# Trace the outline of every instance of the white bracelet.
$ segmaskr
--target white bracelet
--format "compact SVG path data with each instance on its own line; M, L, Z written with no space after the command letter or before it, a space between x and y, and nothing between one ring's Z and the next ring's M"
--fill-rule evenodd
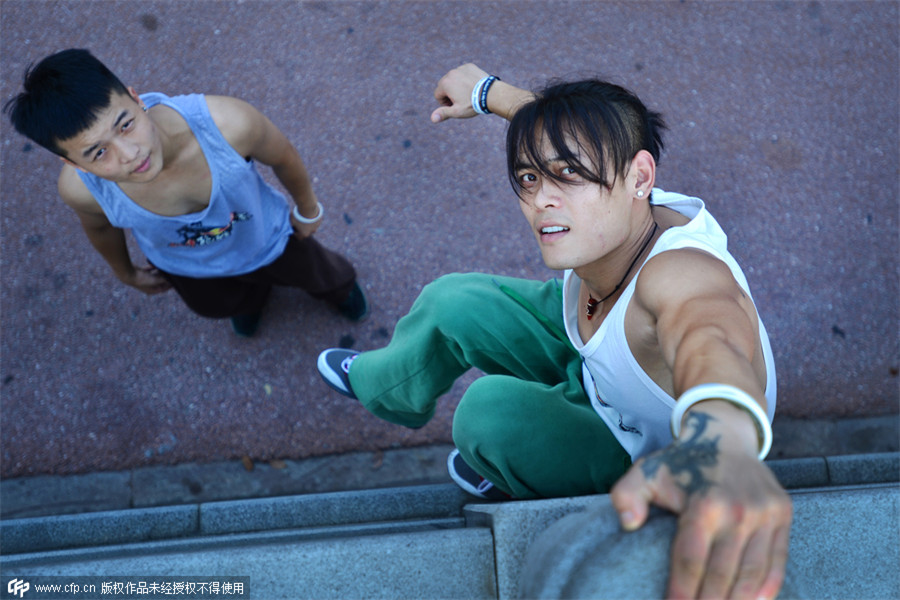
M686 412L697 403L708 400L723 400L731 403L747 411L754 420L757 430L759 446L759 460L763 461L771 449L772 441L772 431L767 415L753 397L741 390L733 386L721 384L702 384L691 388L682 393L678 399L672 412L670 425L673 438L678 439L680 434L682 421Z
M312 218L307 218L301 215L299 211L298 206L294 205L292 213L293 217L297 220L302 223L309 224L313 224L319 221L323 218L324 214L324 210L320 202L317 201L317 207L318 211L316 216Z
M475 85L472 89L472 107L475 111L476 114L483 115L491 114L487 111L481 108L481 91L485 84L492 78L489 74L487 77L482 77Z

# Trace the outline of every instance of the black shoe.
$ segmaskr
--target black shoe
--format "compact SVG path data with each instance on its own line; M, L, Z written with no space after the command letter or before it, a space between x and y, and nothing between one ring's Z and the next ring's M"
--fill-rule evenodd
M231 322L232 328L235 334L240 337L249 338L255 334L261 319L261 312L252 314L235 316L231 318Z
M318 371L327 384L338 392L353 399L357 399L351 388L349 378L349 368L354 359L358 356L359 352L342 348L333 348L323 351L319 356L317 362Z
M345 317L352 321L362 321L369 315L369 307L367 299L359 284L355 282L353 287L345 300L337 305L339 312Z
M447 465L451 479L465 491L472 495L486 500L507 501L513 499L510 495L498 488L492 483L482 477L464 461L458 449L454 449L448 456Z

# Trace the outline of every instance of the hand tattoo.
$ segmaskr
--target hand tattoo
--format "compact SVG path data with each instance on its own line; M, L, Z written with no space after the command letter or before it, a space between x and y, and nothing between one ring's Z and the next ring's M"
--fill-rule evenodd
M654 477L661 466L665 465L680 488L688 495L705 491L714 484L704 474L701 468L715 465L718 459L720 436L705 440L698 440L706 430L708 422L715 418L703 413L688 413L687 424L693 426L693 433L689 439L677 442L670 447L647 458L641 466L644 475L649 479Z

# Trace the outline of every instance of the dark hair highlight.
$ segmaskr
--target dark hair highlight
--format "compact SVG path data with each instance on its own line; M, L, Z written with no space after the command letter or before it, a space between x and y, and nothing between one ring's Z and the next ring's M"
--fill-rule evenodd
M113 92L128 94L128 90L116 76L86 49L67 49L44 58L38 64L27 69L24 76L23 91L5 104L4 108L16 130L36 143L64 157L65 153L56 142L69 139L93 125L100 111L109 106Z
M611 188L618 176L623 176L629 163L639 150L647 150L658 163L663 148L662 131L667 128L660 113L648 110L636 95L621 86L595 79L552 84L536 94L536 98L519 109L510 121L506 140L508 176L516 194L521 196L521 185L516 175L523 161L544 176L559 181L563 180L550 170L546 161L551 158L562 160L585 180ZM541 148L544 139L548 140L554 153L552 157L543 156ZM568 147L571 141L577 144L577 148ZM610 169L614 177L609 179Z

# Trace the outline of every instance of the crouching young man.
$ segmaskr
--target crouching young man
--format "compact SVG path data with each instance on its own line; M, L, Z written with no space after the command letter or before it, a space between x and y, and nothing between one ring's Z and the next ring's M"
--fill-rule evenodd
M641 527L652 503L681 515L672 551L669 597L775 597L783 580L792 510L790 501L762 460L769 449L777 383L771 349L742 270L728 252L725 235L700 199L654 189L664 123L628 90L596 79L553 85L534 95L490 77L472 64L448 72L434 94L442 105L431 115L434 122L492 112L510 120L507 138L508 174L547 267L564 271L563 281L529 281L479 274L449 275L429 284L397 327L387 347L367 352L332 349L321 353L318 368L328 383L385 420L409 427L423 426L432 416L437 399L471 366L485 371L464 393L452 422L455 449L448 462L452 478L471 493L487 498L536 498L609 492L626 530Z

